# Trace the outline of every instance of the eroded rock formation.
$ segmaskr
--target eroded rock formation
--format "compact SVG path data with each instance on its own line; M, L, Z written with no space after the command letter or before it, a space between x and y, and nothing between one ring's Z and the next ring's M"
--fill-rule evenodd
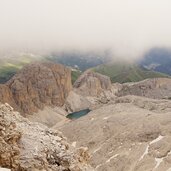
M82 74L74 84L74 87L73 91L70 92L68 97L66 100L65 104L66 110L73 112L74 111L78 111L82 109L91 108L97 107L99 104L108 102L111 97L112 99L114 95L113 90L113 88L109 77L93 72L88 70Z
M171 79L167 78L155 78L153 79L149 79L145 80L135 83L126 83L122 85L122 87L117 94L119 96L131 95L142 96L150 98L159 99L167 99L171 98Z
M30 114L39 110L37 109L43 109L44 106L52 105L53 106L61 106L64 104L65 100L69 93L72 88L71 79L71 74L69 69L59 64L47 63L33 63L35 64L30 64L25 67L17 74L10 80L4 85L0 85L0 94L1 102L6 103L6 102L10 104L11 106L25 114Z
M102 75L101 74L90 71L87 71L83 73L74 84L74 88L76 88L80 93L81 94L87 96L96 96L100 95L103 91L107 90L111 90L112 85L109 77Z
M4 105L0 104L0 167L12 169L10 170L15 171L46 171L91 171L92 169L87 165L87 161L88 161L90 157L87 151L87 148L82 148L76 149L70 146L67 142L65 137L58 131L51 129L49 129L45 126L41 124L31 122L21 116L18 112L14 112L12 108L7 104Z

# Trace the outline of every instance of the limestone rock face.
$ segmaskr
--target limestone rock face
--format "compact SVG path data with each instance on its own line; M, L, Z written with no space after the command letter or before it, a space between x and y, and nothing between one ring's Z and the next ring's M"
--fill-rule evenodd
M12 98L12 94L8 86L4 84L5 85L1 84L0 85L0 102L4 103L8 102L13 103L13 107L14 106L14 102Z
M70 92L69 95L66 100L65 105L65 109L70 112L73 112L89 108L91 109L98 108L100 104L101 105L105 104L110 100L115 97L115 87L112 86L111 82L109 77L93 72L88 70L81 75L76 82L75 82L73 91Z
M69 112L73 112L89 108L89 106L90 108L92 104L91 101L88 100L87 97L81 95L76 93L75 91L71 91L69 94L69 95L66 100L65 105L65 110Z
M170 99L171 97L171 79L167 78L155 78L153 79L149 79L135 83L127 83L123 84L118 93L116 94L119 96L131 95L142 96L149 97L147 98L161 99L165 98L166 99Z
M19 157L19 152L20 154L18 143L21 137L21 133L20 131L16 129L16 125L15 123L5 119L5 117L6 111L11 112L12 110L12 108L10 106L6 105L1 105L0 108L0 166L4 167L13 168L17 168L19 167L18 163Z
M3 89L0 89L0 93L1 101L9 103L12 106L23 113L28 114L39 111L37 110L39 109L43 109L44 106L52 105L53 106L61 106L64 104L65 100L69 93L72 88L71 79L71 74L69 69L63 66L58 64L48 63L33 63L35 64L30 64L23 68L23 69L4 85L0 85Z
M45 126L41 124L31 122L27 119L22 117L18 112L14 112L12 108L8 104L2 105L0 103L0 167L4 168L8 168L14 171L60 171L89 171L93 170L87 163L90 157L87 151L89 149L83 147L76 149L68 144L65 137L63 137L62 133L53 129L50 129Z
M109 77L102 75L101 74L90 71L87 71L83 73L74 84L74 88L76 88L80 95L81 94L87 96L96 96L100 95L103 91L108 90L110 90L112 86L111 82Z

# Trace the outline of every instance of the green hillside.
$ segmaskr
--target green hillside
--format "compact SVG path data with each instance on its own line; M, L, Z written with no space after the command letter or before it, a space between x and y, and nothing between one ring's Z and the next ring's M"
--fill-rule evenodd
M72 84L74 84L74 83L81 74L82 72L80 70L76 70L71 72L71 76Z
M143 80L149 78L165 77L169 77L168 75L161 73L148 70L139 66L135 64L130 64L118 62L119 63L104 64L96 67L92 69L94 71L110 77L112 82L114 83L115 82L123 83L128 82L135 82Z
M28 54L22 54L20 55L7 58L0 59L0 83L5 83L7 81L18 71L25 65L31 63L33 61L37 61L42 60L40 61L44 60L43 58L39 56L35 56Z
M0 83L5 83L7 81L19 70L26 64L28 63L26 62L22 61L24 62L14 63L13 61L11 62L5 62L0 64Z
M121 62L116 63L106 64L105 64L92 68L95 72L98 72L104 75L106 75L110 77L112 82L117 82L121 83L130 82L134 82L142 80L147 78L164 77L169 77L168 75L153 71L151 71L134 64L129 64ZM21 55L16 58L3 59L0 59L0 83L4 83L10 79L13 75L25 65L33 61L49 61L43 57L30 55L28 54L23 54L25 55ZM81 73L79 70L73 70L72 73L72 83L74 83Z
M45 58L41 57L33 58L33 57L26 54L26 55L19 56L16 58L4 59L0 59L0 84L3 83L7 82L12 76L16 74L16 72L17 72L25 65L30 63L34 61L47 61L47 62L49 61ZM76 70L72 70L71 76L72 80L72 82L73 84L80 75L81 75L81 72L82 71L74 69Z

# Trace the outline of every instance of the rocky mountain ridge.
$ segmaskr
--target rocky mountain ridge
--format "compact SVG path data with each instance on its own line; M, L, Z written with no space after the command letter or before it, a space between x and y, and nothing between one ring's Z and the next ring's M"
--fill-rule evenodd
M87 108L95 109L99 107L117 99L117 97L121 97L131 95L146 97L153 99L170 99L171 97L171 79L167 78L158 78L148 79L138 82L132 83L126 83L122 84L118 83L114 83L112 84L109 78L109 77L96 73L91 72L93 71L89 71L84 73L83 73L79 79L78 79L74 85L74 89L69 93L69 95L66 100L65 104L67 109L72 112L72 111L76 111Z
M119 96L131 95L142 96L151 98L156 99L169 99L171 96L171 79L167 78L156 78L152 79L148 79L135 83L128 83L122 84L120 89L116 95Z
M37 112L47 106L56 106L60 107L65 106L67 111L74 111L89 107L93 107L100 103L106 103L117 96L122 96L131 94L141 96L156 98L167 98L171 97L170 92L171 83L169 78L162 78L148 79L140 82L134 83L128 83L122 84L116 83L112 84L109 77L103 75L89 70L83 73L76 81L72 91L71 75L71 71L67 68L59 64L47 63L34 63L26 66L18 73L11 79L5 84L0 84L0 97L2 103L8 103L17 110L24 114L31 114Z
M78 90L76 91L79 91L79 93L85 96L97 96L101 94L103 90L104 91L107 90L111 90L111 86L112 86L110 79L110 78L104 75L87 70L87 71L82 74L76 81L74 84L74 88Z
M56 130L51 129L41 124L31 122L27 119L22 117L18 112L14 112L12 108L7 104L4 105L0 104L0 166L2 167L11 169L13 171L39 171L37 170L44 171L42 170L51 171L89 171L93 170L87 163L90 157L87 151L87 148L83 148L76 149L66 142L66 138L62 134L62 133Z
M103 75L89 70L85 72L76 80L76 81L73 86L73 90L69 93L69 95L66 100L65 105L66 110L71 112L76 111L80 111L78 110L89 108L93 108L96 106L102 101L105 103L111 98L115 96L113 92L113 87L109 77Z

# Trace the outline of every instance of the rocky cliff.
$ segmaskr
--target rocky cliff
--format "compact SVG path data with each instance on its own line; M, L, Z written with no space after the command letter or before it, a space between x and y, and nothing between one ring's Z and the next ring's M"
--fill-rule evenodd
M74 111L78 111L82 109L91 108L92 108L95 106L96 106L103 101L105 104L113 95L112 90L113 90L111 82L109 77L93 72L88 70L81 75L74 84L74 88L73 91L70 92L69 95L66 100L65 104L66 110L73 112Z
M51 129L49 129L45 126L41 124L31 122L21 116L18 112L14 112L12 108L7 104L4 105L0 104L0 167L12 169L10 170L15 171L61 171L91 171L92 169L87 163L90 157L87 152L87 148L82 148L76 149L68 144L65 137L58 131Z
M109 77L91 71L87 71L83 73L74 84L74 88L76 88L79 93L86 96L96 96L100 95L103 91L107 90L111 90L112 85Z
M120 90L118 90L118 93L115 93L119 96L131 95L142 96L155 99L170 99L171 97L171 79L167 78L155 78L153 79L149 79L134 83L126 83L122 85L121 86Z
M1 102L6 103L6 102L10 104L11 106L25 114L30 114L44 108L44 106L61 106L64 104L65 100L69 93L72 88L71 79L71 75L70 70L62 65L58 64L48 63L33 63L35 64L30 64L25 67L10 80L4 85L0 85L0 94Z

